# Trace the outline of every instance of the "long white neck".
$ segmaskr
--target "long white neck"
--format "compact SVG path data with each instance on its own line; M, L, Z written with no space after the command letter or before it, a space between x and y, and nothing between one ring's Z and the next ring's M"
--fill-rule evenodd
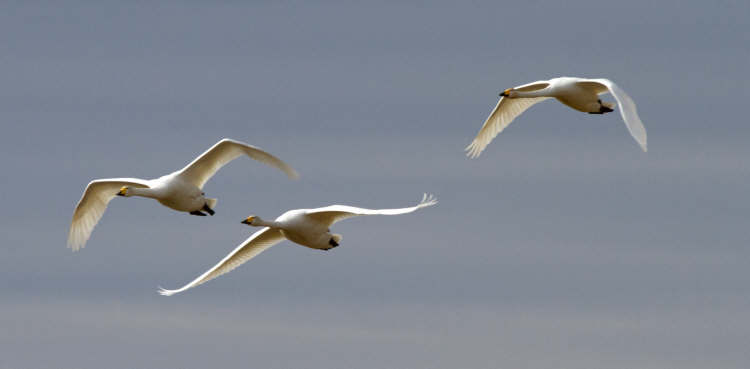
M153 189L149 188L135 188L131 187L129 188L128 189L128 196L136 196L152 198L158 199L160 197L158 192Z
M533 91L517 91L513 90L511 93L513 98L524 98L547 97L551 97L551 91L547 88Z
M267 221L262 219L258 217L256 217L252 224L254 226L277 228L281 229L285 228L284 224L281 223L276 221Z

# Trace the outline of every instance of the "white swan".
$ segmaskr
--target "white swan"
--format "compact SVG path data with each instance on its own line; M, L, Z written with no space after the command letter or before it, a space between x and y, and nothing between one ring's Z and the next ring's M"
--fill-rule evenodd
M409 213L418 209L434 205L438 202L433 196L425 194L420 202L415 206L406 208L373 210L342 205L335 205L313 209L299 209L287 211L273 221L266 221L256 216L250 216L241 222L248 225L265 227L252 235L217 264L199 277L181 288L174 290L167 290L160 287L159 294L169 296L178 293L199 285L229 272L267 249L285 239L307 247L315 249L328 250L338 246L342 239L341 235L331 233L329 227L336 222L350 217L364 215L393 215Z
M67 244L75 251L83 247L106 209L109 202L116 196L138 196L154 198L163 205L175 210L205 217L205 211L212 215L217 199L203 197L202 187L221 167L241 155L245 155L281 170L295 180L298 176L295 170L281 160L259 148L234 140L225 138L221 140L181 170L152 180L129 178L98 179L89 183L74 211Z
M467 155L472 158L478 157L488 144L519 115L533 105L549 98L555 98L562 103L576 110L593 114L601 114L612 112L615 104L601 101L598 94L611 93L619 105L621 115L629 131L633 137L640 145L644 152L647 151L647 141L646 130L637 114L635 103L624 91L611 81L607 79L589 79L570 77L560 77L544 81L538 81L508 89L502 92L496 106L487 119L472 143L466 147Z

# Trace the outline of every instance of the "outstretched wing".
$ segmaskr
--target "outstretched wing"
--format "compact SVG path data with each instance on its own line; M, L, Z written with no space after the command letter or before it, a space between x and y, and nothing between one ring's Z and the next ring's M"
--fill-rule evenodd
M513 98L501 97L475 138L465 149L469 157L474 158L478 157L488 144L514 120L518 116L533 105L549 98L547 97L521 98ZM543 81L538 81L529 84L518 86L513 89L526 92L542 89L547 87L550 83Z
M592 79L580 83L591 83L591 82L600 84L610 92L617 102L622 117L631 135L639 144L645 153L647 150L647 135L646 130L637 113L636 106L632 99L618 86L613 82L607 79Z
M160 287L159 294L169 296L186 290L211 280L231 271L262 252L267 249L283 240L284 237L279 229L265 227L252 235L217 264L206 272L191 282L181 288L174 290L167 290Z
M409 213L425 207L434 205L438 202L433 195L424 194L422 200L416 205L412 207L391 209L368 209L342 205L335 205L314 209L309 209L306 214L321 223L329 226L341 220L355 216L366 215L395 215Z
M95 180L89 183L77 205L73 215L71 226L69 232L67 244L74 252L84 247L94 228L103 215L109 202L115 197L121 187L126 186L138 188L149 187L148 181L134 178L114 178L110 179L101 179Z
M299 178L297 172L291 167L280 159L272 155L257 147L235 140L226 138L221 140L180 171L179 174L193 184L200 188L222 167L239 156L246 155L263 163L281 170L293 179Z

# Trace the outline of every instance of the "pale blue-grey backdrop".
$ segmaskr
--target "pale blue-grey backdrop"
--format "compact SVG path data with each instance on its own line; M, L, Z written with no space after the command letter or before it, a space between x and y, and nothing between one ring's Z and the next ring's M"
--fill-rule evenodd
M3 209L0 215L0 368L615 368L747 368L750 364L750 202L747 192L750 175L747 115L750 7L746 1L596 1L334 2L242 1L116 1L6 2L0 3L0 197ZM89 179L124 176L151 178L180 168L223 136L262 146L299 169L301 181L291 182L278 172L244 158L231 163L207 184L206 193L219 198L216 216L201 218L173 212L150 200L115 198L84 250L72 254L64 245L72 211ZM178 288L211 266L255 230L238 223L250 213L271 218L288 209L341 203L369 207L399 207L414 204L425 191L438 195L439 205L410 215L351 219L333 227L345 236L341 247L326 253L283 242L230 274L178 296L159 297L156 287ZM477 161L462 154L505 87L561 75L611 78L633 96L649 134L649 153L641 152L616 113L603 116L584 115L554 102L543 103L523 115L488 147Z

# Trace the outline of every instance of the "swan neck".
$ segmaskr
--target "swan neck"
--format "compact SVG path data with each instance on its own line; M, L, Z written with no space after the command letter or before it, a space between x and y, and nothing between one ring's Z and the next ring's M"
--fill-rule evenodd
M534 91L513 91L515 92L514 97L519 98L525 98L546 97L550 97L549 92L547 88L542 89Z
M284 228L282 224L276 221L268 221L258 218L256 220L253 225L272 228Z
M149 188L134 188L132 187L128 189L128 194L131 196L136 196L152 198L158 198L158 194L153 189Z

